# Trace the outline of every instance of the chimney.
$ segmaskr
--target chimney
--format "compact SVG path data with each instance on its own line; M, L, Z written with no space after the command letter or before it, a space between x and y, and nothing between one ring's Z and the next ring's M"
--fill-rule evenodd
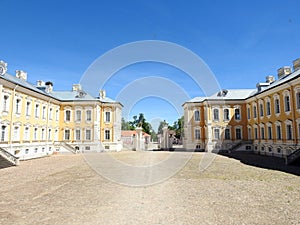
M257 83L256 88L257 86L257 91L260 92L266 87L270 85L270 83Z
M268 76L266 76L266 83L273 83L275 80L274 76L270 75Z
M48 81L44 84L46 85L45 92L47 93L51 93L53 90L53 83L50 81Z
M36 81L36 86L39 87L44 87L45 86L45 82L43 80L40 80Z
M279 79L287 75L291 74L291 67L287 66L283 66L285 67L282 67L277 70L278 74L278 79Z
M294 71L298 70L300 67L300 58L299 58L293 61L293 67Z
M100 90L100 94L99 92L100 96L100 99L102 99L106 98L106 91L104 90Z
M79 84L73 84L72 87L72 91L78 91L82 90L81 85Z
M1 76L5 74L7 71L7 63L5 63L5 62L1 60L0 63L0 74Z
M25 71L21 70L16 70L16 77L22 80L27 81L27 73Z

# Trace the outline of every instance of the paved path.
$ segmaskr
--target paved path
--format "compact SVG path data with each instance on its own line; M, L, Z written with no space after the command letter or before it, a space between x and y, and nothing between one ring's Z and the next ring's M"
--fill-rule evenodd
M185 168L169 179L158 184L141 187L132 187L118 184L107 180L93 170L80 155L60 155L39 159L21 162L20 167L12 167L0 170L1 187L0 192L0 224L157 224L281 224L300 224L300 177L295 175L274 170L269 170L245 165L236 160L220 156L216 158L211 166L205 172L199 172L199 163L204 153L195 153ZM115 158L128 164L142 164L157 163L172 154L183 154L183 153L149 152L145 153L127 152L111 153Z

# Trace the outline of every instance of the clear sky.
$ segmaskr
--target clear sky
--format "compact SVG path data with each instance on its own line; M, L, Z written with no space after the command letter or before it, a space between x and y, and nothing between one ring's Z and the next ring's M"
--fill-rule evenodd
M198 0L188 1L169 0L79 1L75 0L63 1L54 0L48 1L26 1L0 0L1 6L1 13L0 58L8 63L8 70L12 75L16 69L22 69L28 72L28 80L33 83L39 79L53 81L55 90L63 90L70 89L73 83L78 83L86 70L94 60L106 52L116 47L133 41L150 40L161 40L176 43L191 50L203 59L213 72L222 88L255 88L256 83L264 81L266 75L275 75L278 68L291 64L293 60L300 57L300 4L299 0L248 1ZM146 75L153 76L164 76L185 88L191 98L202 94L192 82L181 77L183 72L165 65L146 63L131 66L117 73L105 86L109 97L116 98L121 89L131 81ZM175 108L162 99L156 98L146 98L132 108L129 117L142 111L149 122L157 118L166 119L170 124L179 117Z

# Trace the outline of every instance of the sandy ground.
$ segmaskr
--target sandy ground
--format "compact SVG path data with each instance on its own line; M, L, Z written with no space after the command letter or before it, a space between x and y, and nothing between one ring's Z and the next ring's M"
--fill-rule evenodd
M300 176L285 172L246 165L238 160L218 155L205 172L199 172L199 164L205 153L193 153L192 157L183 169L170 178L160 183L146 186L136 187L118 184L107 179L95 172L81 155L56 155L49 157L21 162L20 166L0 169L0 224L142 224L257 224L261 225L266 224L300 224ZM156 152L119 152L108 155L127 165L145 166L158 164L174 154L179 157L186 153ZM105 163L106 167L114 167L111 163ZM119 171L115 168L114 173Z

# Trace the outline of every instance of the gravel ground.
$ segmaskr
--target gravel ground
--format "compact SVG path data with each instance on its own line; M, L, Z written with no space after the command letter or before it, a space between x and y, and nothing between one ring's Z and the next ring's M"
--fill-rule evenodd
M239 224L273 224L283 225L288 224L300 224L300 177L291 173L251 166L242 163L238 160L218 155L210 166L203 172L199 172L199 164L205 153L193 153L192 157L183 169L167 180L154 185L135 187L117 184L104 178L93 170L81 155L54 155L50 157L26 161L22 161L20 166L0 169L0 224L124 224ZM160 163L172 154L183 155L186 153L156 152L120 152L108 154L114 158L127 164L143 166ZM97 153L101 156L106 153Z

